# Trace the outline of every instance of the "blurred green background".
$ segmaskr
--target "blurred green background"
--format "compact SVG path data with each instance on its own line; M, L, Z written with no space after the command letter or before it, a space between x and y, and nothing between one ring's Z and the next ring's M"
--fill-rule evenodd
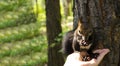
M0 0L0 66L45 66L47 63L47 46L46 31L46 27L45 20L46 22L45 11L45 0ZM72 6L71 8L72 3L71 2L69 6L70 8L70 14L66 17L64 14L63 2L61 0L60 4L61 8L62 22L61 21L62 25L63 32L62 34L69 30L72 29L72 18L73 20L72 13ZM69 25L69 29L68 27ZM66 23L68 24L65 24ZM71 28L70 27L71 25Z

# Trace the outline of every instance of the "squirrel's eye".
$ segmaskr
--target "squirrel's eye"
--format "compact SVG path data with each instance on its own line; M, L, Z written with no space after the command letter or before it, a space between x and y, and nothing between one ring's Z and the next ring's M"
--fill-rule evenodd
M93 39L93 35L90 35L88 38L89 41L92 41Z
M78 33L81 34L81 31L79 29Z
M80 40L82 39L82 36L78 36L77 39Z

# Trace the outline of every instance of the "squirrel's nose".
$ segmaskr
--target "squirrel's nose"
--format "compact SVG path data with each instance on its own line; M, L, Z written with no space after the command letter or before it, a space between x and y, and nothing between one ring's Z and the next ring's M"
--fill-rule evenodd
M84 40L82 40L81 43L82 46L88 46L88 43Z

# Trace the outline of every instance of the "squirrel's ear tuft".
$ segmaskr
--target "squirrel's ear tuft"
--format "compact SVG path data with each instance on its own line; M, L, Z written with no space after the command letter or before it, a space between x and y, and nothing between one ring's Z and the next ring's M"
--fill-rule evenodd
M77 29L79 29L80 31L82 24L81 26L81 21L79 19Z
M82 25L80 24L81 22L79 19L78 24L78 26Z

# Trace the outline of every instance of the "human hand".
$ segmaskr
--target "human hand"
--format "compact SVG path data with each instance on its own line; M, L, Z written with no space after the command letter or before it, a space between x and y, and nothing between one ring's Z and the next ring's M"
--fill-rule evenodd
M103 58L110 50L108 49L98 49L100 50L96 50L92 53L99 53L99 57L98 55L97 59L93 59L89 61L82 61L78 60L80 59L80 53L78 52L73 53L68 56L64 65L65 66L98 66L100 62L101 62Z

